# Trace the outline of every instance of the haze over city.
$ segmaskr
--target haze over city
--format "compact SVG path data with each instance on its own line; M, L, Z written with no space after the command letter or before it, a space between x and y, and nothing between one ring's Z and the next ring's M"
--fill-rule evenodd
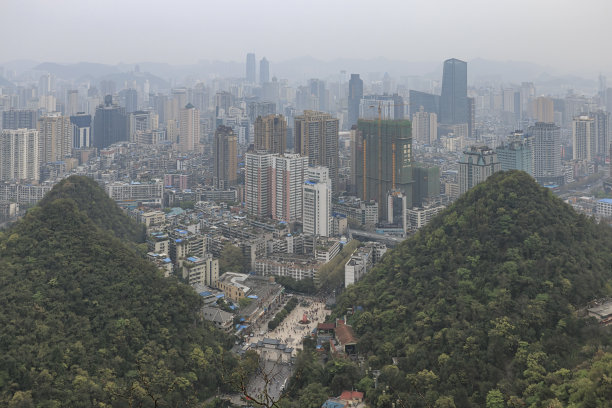
M561 1L535 0L335 1L0 0L0 407L225 408L573 408L612 407L612 107L611 0Z
M391 60L433 62L452 56L469 61L478 58L500 61L528 61L548 67L554 72L587 74L612 72L612 55L603 51L601 41L612 37L612 27L609 23L612 3L605 0L593 0L577 3L569 0L505 1L470 0L466 1L442 0L428 2L406 1L323 0L287 2L279 0L222 2L186 0L172 1L112 0L96 2L73 0L50 1L42 0L4 0L2 6L3 23L0 27L0 36L5 39L0 46L0 62L22 59L67 63L86 61L106 64L152 62L175 64L193 64L201 60L241 61L247 52L255 52L276 63L305 56L324 60L385 58Z

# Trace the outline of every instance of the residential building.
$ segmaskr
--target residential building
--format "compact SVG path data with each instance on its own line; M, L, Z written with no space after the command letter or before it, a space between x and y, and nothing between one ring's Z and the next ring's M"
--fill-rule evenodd
M331 207L331 181L328 176L328 169L319 166L317 167L309 167L307 173L303 186L303 213L302 220L304 233L316 236L322 236L326 237L331 235L332 228Z
M573 160L583 160L593 161L597 153L597 137L594 118L586 115L582 115L574 118L572 124Z
M40 178L39 135L39 131L32 129L6 129L2 131L0 138L0 180L5 181L24 181L37 182ZM9 201L3 198L0 201Z
M295 117L295 125L294 129L295 141L295 152L308 157L310 166L323 166L328 167L331 181L333 194L338 194L338 162L339 158L338 141L339 123L337 119L326 113L306 110L303 115Z
M256 152L247 152L245 155L245 196L246 210L249 214L261 217L269 217L272 213L272 195L271 186L272 170L273 154L265 151L260 151Z
M190 152L196 150L200 143L200 112L189 102L184 108L180 110L179 133L179 138L178 147L180 152Z
M533 136L527 135L520 131L516 131L508 138L509 139L496 149L498 159L501 165L501 170L506 171L515 169L524 171L533 177L535 176L534 161L534 149L535 149Z
M237 137L231 127L220 125L215 132L214 139L213 155L215 160L213 173L214 181L214 186L221 189L225 189L232 185L235 185L237 180Z
M41 163L49 163L64 160L66 157L71 155L74 135L74 129L73 125L68 117L62 116L58 113L52 113L38 119L38 128L40 140L39 142L40 156Z
M274 219L287 222L292 222L302 218L303 206L303 194L302 187L308 168L308 158L297 154L286 154L282 156L276 156L272 158L272 174L270 179L271 183L270 189L271 195L271 214Z
M464 152L462 158L459 162L459 193L462 194L478 184L483 182L495 172L501 171L501 165L498 159L495 151L485 146L473 146Z
M283 115L268 115L266 116L260 116L256 118L254 126L254 132L255 136L254 145L256 151L267 151L271 153L285 154L287 137L287 122Z
M37 125L38 117L38 113L36 110L24 109L10 109L2 112L2 129L36 129Z
M264 84L270 82L269 63L269 62L264 56L260 61L260 84Z
M113 182L105 185L105 189L110 198L114 199L119 206L136 207L144 205L154 207L161 207L163 196L163 184L160 180L147 183L133 182L129 183L123 182Z
M74 125L73 130L73 134L72 147L78 149L92 147L92 116L83 112L77 112L76 114L70 117L70 122Z
M183 268L182 277L188 281L189 285L193 286L199 284L210 286L215 286L219 280L219 266L218 259L213 259L212 254L207 254L203 257L199 257L195 256L187 257L183 263Z
M419 112L415 113L412 117L413 135L413 140L419 143L419 144L428 145L434 144L437 140L437 114L433 113L425 112L423 107L421 107Z
M564 177L563 168L561 162L561 141L560 128L553 123L546 123L538 122L533 126L529 127L529 134L534 137L534 168L536 181L542 185L551 184L563 185L564 181Z

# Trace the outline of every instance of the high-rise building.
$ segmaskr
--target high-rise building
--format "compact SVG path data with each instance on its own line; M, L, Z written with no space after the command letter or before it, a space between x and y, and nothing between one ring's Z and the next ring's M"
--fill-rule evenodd
M249 214L261 217L269 217L271 214L271 202L272 196L271 192L272 162L274 154L264 151L258 151L256 152L247 152L245 155L245 197L246 209Z
M598 110L590 115L594 118L595 123L595 127L597 146L597 154L604 157L608 154L608 152L610 141L609 133L610 131L610 113L602 110Z
M283 154L286 150L287 128L287 122L283 115L269 115L264 117L260 116L256 119L254 127L255 138L254 143L256 151L263 150L273 153Z
M159 127L159 118L156 112L149 110L151 111L137 111L130 113L128 118L129 122L129 130L128 134L131 141L136 142L136 139L140 139L137 135L150 131Z
M467 79L467 63L463 61L454 58L445 61L443 68L442 90L440 100L440 109L439 122L445 124L451 124L468 123Z
M436 113L425 112L421 106L421 110L412 116L413 134L413 139L421 144L431 145L437 141L437 117Z
M337 119L326 113L306 110L304 114L295 117L294 134L294 139L295 143L294 148L295 152L308 157L310 166L323 166L328 167L332 184L332 190L333 194L338 194L338 162L339 158L338 145L338 141L339 123Z
M256 82L256 61L255 54L253 53L248 53L246 59L246 81L253 84Z
M215 160L213 174L215 187L225 189L232 185L235 185L237 180L237 137L231 127L220 125L215 132L213 152Z
M0 138L0 181L19 180L38 181L40 177L39 138L39 134L37 130L31 129L6 129L2 131Z
M397 94L392 95L366 95L361 99L359 107L359 118L371 120L379 118L379 109L380 111L380 115L383 119L392 120L400 120L404 118L404 105L403 98Z
M287 222L292 222L302 218L302 206L303 202L302 187L308 167L308 158L297 154L286 154L282 156L275 156L272 161L271 194L271 208L272 218Z
M200 142L200 112L189 102L184 108L180 110L179 135L179 144L178 142L179 151L186 152L194 151Z
M563 168L561 162L561 143L560 128L553 123L546 123L538 122L529 128L529 134L534 137L534 168L536 181L542 185L553 184L563 184L564 179Z
M412 117L415 113L419 112L421 107L426 112L439 114L440 100L440 96L423 92L412 90L409 91L410 111L410 117Z
M79 106L78 90L67 90L66 99L65 116L72 116L76 115L76 113L80 111Z
M75 115L70 117L70 122L74 125L73 132L74 130L73 137L72 147L77 148L84 148L92 146L91 128L91 124L92 120L91 115L86 114L82 112L80 112Z
M572 126L573 160L577 160L584 159L589 161L594 160L597 152L597 137L594 118L586 115L573 118Z
M409 199L409 207L412 207L412 185L413 181L411 168L412 160L412 133L411 122L407 120L367 120L359 119L358 124L358 131L356 145L355 183L357 196L365 201L375 200L379 206L379 219L387 219L387 213L386 198L388 193L398 191L406 195Z
M468 130L467 130L469 139L470 138L476 138L476 134L475 123L476 125L475 114L476 110L475 103L475 98L471 97L467 97L468 103L468 121L467 126Z
M260 60L260 84L264 84L270 82L269 65L269 64L268 60L264 57Z
M544 97L537 97L533 102L532 116L537 122L548 123L554 123L554 102L552 99Z
M38 114L36 110L24 109L10 109L10 110L2 112L2 129L36 129L38 117Z
M508 140L496 149L498 159L501 165L501 170L506 171L515 169L524 171L533 177L535 176L534 161L534 136L526 135L521 131L515 131L508 139Z
M42 164L61 161L71 154L71 150L73 145L74 131L74 127L69 118L61 115L59 113L55 113L39 118L38 122L40 158Z
M131 89L126 89L122 91L122 95L124 99L126 112L127 114L134 112L138 110L138 93L136 89L129 88Z
M473 146L464 152L462 158L459 162L459 193L462 194L478 184L483 182L495 172L501 171L501 165L498 159L495 151L485 146Z
M119 106L113 103L112 95L106 95L104 99L104 104L97 106L94 120L93 147L104 148L120 141L128 141L128 119L125 112L125 108Z
M247 114L251 123L255 123L256 119L260 116L264 117L270 115L276 114L276 103L269 101L250 101L247 106Z
M363 81L358 74L351 74L349 82L348 109L348 129L351 129L352 126L356 125L359 118L359 106L360 102L363 97Z
M306 178L303 184L303 213L302 217L303 231L306 234L322 236L330 236L332 231L331 204L331 181L328 176L328 172L326 168L322 166L308 167Z

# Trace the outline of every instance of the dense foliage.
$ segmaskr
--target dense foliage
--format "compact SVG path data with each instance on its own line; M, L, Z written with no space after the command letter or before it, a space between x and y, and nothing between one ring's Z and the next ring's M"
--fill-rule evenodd
M158 270L103 226L115 229L118 236L130 236L130 223L98 187L80 178L71 178L61 184L38 206L31 209L24 218L0 237L0 406L38 407L81 406L143 407L156 406L191 406L190 402L201 401L216 392L220 383L219 350L228 346L228 338L199 318L200 297L189 287L174 280L163 278ZM87 198L79 197L83 186ZM95 199L95 206L87 200Z
M612 399L610 343L610 332L590 319L578 317L576 310L594 298L612 294L612 229L576 213L546 189L539 187L525 172L499 172L468 192L414 237L407 240L383 258L382 262L360 282L348 288L340 299L336 313L340 315L351 309L356 311L349 320L360 338L358 345L371 379L377 372L378 387L365 389L368 400L376 407L407 406L557 406L594 407ZM592 372L608 374L602 381L595 381ZM590 370L578 366L594 358Z
M120 208L111 200L102 188L100 188L96 182L90 178L82 176L71 176L57 184L40 202L38 206L43 206L60 198L69 198L75 201L79 210L83 211L91 221L92 221L99 227L113 232L118 238L139 243L144 241L146 232L144 225L126 217Z

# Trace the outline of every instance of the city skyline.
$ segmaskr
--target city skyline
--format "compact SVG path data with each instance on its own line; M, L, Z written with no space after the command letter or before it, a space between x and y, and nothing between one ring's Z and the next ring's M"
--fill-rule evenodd
M3 6L5 22L0 29L0 35L7 39L16 32L21 33L19 42L3 42L0 52L2 63L23 59L69 63L84 61L109 64L155 61L177 64L192 64L202 60L244 61L246 53L254 52L259 58L265 56L272 63L310 55L323 60L360 58L369 59L382 57L410 61L434 61L453 57L468 61L479 58L501 61L529 61L546 66L557 67L571 72L584 69L584 60L598 60L593 69L606 73L612 72L612 57L599 52L599 41L586 41L574 33L589 32L594 39L610 37L612 30L605 20L612 10L612 4L603 0L591 0L587 5L598 12L577 14L570 1L508 1L492 3L475 0L460 3L445 0L424 4L403 3L389 0L377 3L339 1L328 4L318 0L308 3L308 7L298 3L294 10L288 10L286 4L275 0L260 3L240 2L230 5L203 3L187 0L179 1L173 9L158 1L107 2L83 4L74 0L61 1L61 13L57 2L7 0ZM278 17L291 12L300 12L302 19L315 21L310 30L296 30L292 19ZM380 35L363 36L359 29L373 21L384 23L385 29ZM71 45L67 47L47 47L47 41L40 41L42 32L56 44ZM425 36L427 41L417 42L408 40ZM74 22L87 22L87 30ZM21 30L25 21L31 29ZM152 29L163 24L164 30ZM360 41L346 41L357 37ZM188 8L190 13L179 13Z

